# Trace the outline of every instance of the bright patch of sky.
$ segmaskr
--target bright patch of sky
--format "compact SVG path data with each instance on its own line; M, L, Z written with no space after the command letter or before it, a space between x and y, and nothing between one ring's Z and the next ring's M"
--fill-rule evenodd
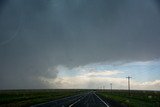
M159 73L160 67L160 60L151 60L153 61L139 62L124 63L108 64L107 62L99 63L94 63L83 66L81 66L75 67L70 69L65 66L60 65L56 67L58 74L57 78L55 79L43 78L42 76L41 80L46 81L51 84L53 85L57 85L58 88L91 88L104 87L109 88L109 84L112 83L114 84L114 88L121 89L126 89L127 87L127 81L126 77L129 76L131 76L132 77L131 82L133 89L137 89L160 90L160 71Z
M129 75L130 76L131 76L138 81L142 81L142 82L146 81L150 81L160 79L160 60L152 60L154 61L138 62L133 62L129 63L119 64L113 65L115 64L101 63L96 63L90 64L83 66L81 66L70 69L66 67L61 65L57 67L57 68L59 72L59 76L62 77L69 76L69 77L73 76L80 75L92 72L103 72L118 71L122 73L118 73L115 75L109 75L107 76L114 77L119 77L124 78Z

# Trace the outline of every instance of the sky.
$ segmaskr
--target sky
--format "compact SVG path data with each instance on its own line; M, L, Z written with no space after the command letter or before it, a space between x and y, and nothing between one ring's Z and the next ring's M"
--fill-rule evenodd
M160 4L159 0L82 0L0 0L0 89L36 89L57 88L55 89L64 88L92 88L97 89L104 88L109 89L111 82L113 85L113 89L127 89L127 76L131 76L131 89L154 90L160 90L160 35Z

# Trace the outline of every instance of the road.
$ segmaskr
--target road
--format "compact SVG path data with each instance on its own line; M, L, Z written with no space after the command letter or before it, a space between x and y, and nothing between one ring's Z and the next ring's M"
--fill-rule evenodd
M53 101L52 101L45 103L34 105L30 107L111 107L107 104L108 103L104 101L94 92L88 92L88 93L76 95L74 96L64 98Z

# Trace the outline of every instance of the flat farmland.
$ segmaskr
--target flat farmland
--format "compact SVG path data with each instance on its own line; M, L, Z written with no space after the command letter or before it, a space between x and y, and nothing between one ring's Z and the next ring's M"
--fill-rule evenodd
M0 93L0 107L30 107L28 106L37 107L63 107L61 106L69 107L73 106L74 107L121 107L160 107L160 91L156 91L136 90L131 90L129 95L128 90L105 90L95 89L91 90L87 89L41 89L36 89L34 90L1 90Z
M156 91L140 90L131 90L129 95L129 93L128 90L111 90L113 91L109 90L101 90L97 91L98 95L100 95L100 96L106 99L110 102L115 103L115 101L121 103L121 105L124 105L128 107L160 107L160 91Z
M61 90L55 89L57 90L47 89L42 90L36 89L38 90L1 90L0 93L0 107L26 107L39 103L46 102L62 98L69 96L70 96L82 93L87 90L70 90L64 89L66 90L59 89Z

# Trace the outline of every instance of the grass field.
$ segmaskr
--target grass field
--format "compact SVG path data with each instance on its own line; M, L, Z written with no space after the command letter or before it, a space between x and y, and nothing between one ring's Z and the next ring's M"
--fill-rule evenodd
M81 93L85 91L86 90L1 90L0 93L0 107L27 107L31 105L43 102L47 102L48 101L57 99L73 95Z
M60 90L56 89L58 90L44 89L46 90L1 90L0 93L0 107L28 107L28 106L44 102L46 102L57 99L73 95L82 93L91 90L78 90L74 89L66 90L68 89ZM113 100L118 102L129 107L160 107L160 91L140 91L136 90L134 91L132 90L130 94L131 95L129 95L127 90L111 90L113 91L107 90L95 90L97 94L101 95L100 96L109 100Z
M130 107L160 107L160 91L143 91L133 90L130 92L130 96L127 90L111 90L113 91L107 90L100 90L99 89L98 94L108 99L111 99L121 103L122 104L126 105Z

